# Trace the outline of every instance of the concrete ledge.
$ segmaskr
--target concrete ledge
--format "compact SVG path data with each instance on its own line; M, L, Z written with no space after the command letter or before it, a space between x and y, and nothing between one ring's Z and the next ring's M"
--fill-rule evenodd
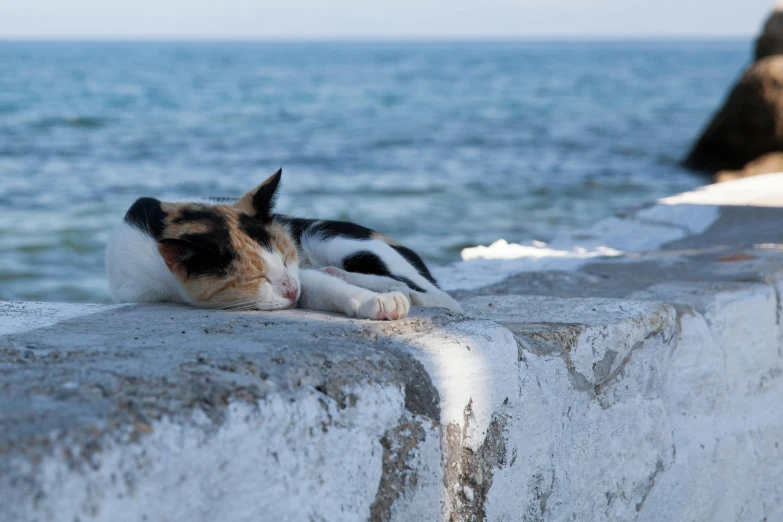
M783 208L783 174L726 183L614 217L546 245L519 246L525 256L492 259L493 249L439 273L463 301L465 315L419 309L402 322L378 323L304 311L273 313L208 312L173 306L88 307L18 303L0 304L0 520L169 520L457 521L494 520L783 520L783 329L780 324L783 277ZM610 257L588 255L600 249Z

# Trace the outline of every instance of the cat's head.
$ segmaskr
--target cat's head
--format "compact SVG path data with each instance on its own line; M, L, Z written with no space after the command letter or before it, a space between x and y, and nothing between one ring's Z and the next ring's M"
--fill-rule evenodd
M190 203L168 203L147 199L146 205L152 207L152 211L146 210L147 227L157 240L158 251L166 266L179 282L181 295L193 305L213 308L224 307L272 310L292 308L300 295L297 251L294 241L286 228L272 220L272 212L281 174L281 170L232 204ZM155 202L160 210L156 217Z

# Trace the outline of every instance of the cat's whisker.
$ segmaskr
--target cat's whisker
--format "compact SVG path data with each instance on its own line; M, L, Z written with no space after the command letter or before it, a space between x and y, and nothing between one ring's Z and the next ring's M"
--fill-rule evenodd
M256 303L255 301L247 301L249 302L241 303L237 304L234 308L234 310L252 310Z
M232 308L232 310L252 310L255 305L256 307L256 303L254 300L253 302L237 305Z
M251 300L235 303L233 303L217 308L217 310L230 310L243 309L246 307L255 305L258 302L254 299L255 300Z

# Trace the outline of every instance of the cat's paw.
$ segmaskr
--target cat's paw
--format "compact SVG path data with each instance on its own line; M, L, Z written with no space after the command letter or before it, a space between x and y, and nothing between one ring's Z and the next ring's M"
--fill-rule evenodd
M368 298L356 303L357 304L355 317L377 320L394 320L403 318L407 316L410 308L410 302L405 294L399 292L390 292L375 294Z
M346 280L346 272L341 269L331 266L318 269L320 272L325 273L331 276L336 277L343 280Z

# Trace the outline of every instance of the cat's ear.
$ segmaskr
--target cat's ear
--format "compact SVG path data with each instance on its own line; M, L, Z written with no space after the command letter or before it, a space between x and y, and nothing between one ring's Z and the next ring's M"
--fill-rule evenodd
M128 224L140 230L145 231L152 235L156 239L161 237L164 227L164 221L167 215L162 206L161 202L156 199L148 197L144 197L135 201L129 209L124 217L124 221Z
M246 194L235 203L234 207L249 213L266 219L270 218L275 204L278 189L283 169L279 169L276 173L271 176L260 185Z
M189 275L185 265L186 261L197 254L197 247L192 243L185 240L174 238L165 238L158 241L158 250L165 263L168 268L182 283L188 279Z

